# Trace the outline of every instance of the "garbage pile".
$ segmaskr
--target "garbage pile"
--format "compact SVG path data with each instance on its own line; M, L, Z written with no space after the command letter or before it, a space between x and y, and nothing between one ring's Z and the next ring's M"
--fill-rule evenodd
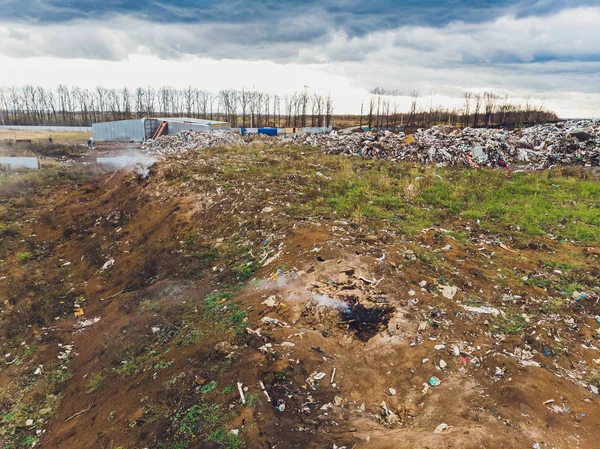
M142 144L142 148L149 152L167 155L165 154L185 153L189 151L204 148L233 145L244 144L246 143L239 134L223 131L195 131L187 130L175 134L162 136L155 140L148 140Z
M436 126L428 129L421 129L411 135L386 131L372 131L364 133L342 134L333 132L327 135L300 134L296 136L283 138L284 141L321 147L330 154L343 154L376 159L416 162L425 164L440 163L447 165L463 165L507 168L509 164L526 165L533 169L548 168L554 165L571 165L594 166L600 165L600 121L588 120L558 122L554 124L542 124L515 130L484 128L470 128L460 129Z

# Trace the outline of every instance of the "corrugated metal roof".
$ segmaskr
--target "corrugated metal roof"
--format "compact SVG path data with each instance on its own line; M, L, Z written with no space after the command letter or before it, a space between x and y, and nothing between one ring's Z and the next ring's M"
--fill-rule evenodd
M162 121L173 122L183 123L198 124L204 125L217 124L228 124L228 122L219 121L213 120L200 119L185 117L175 117L161 118L157 117L153 119Z

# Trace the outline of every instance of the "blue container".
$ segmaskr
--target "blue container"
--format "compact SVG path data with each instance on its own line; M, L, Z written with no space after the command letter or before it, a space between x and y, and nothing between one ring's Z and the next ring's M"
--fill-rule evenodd
M261 134L272 136L277 136L277 128L258 128L258 133Z

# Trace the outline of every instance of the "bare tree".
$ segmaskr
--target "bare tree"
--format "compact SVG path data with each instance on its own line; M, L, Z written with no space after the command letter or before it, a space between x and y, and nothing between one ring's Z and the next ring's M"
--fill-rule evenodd
M334 106L333 100L330 93L329 93L326 99L326 126L328 127L332 125L332 120L333 116Z
M486 92L483 94L484 108L485 108L486 126L490 126L492 119L492 117L495 111L498 96L492 92Z
M416 90L412 90L410 95L411 97L411 103L409 117L409 125L414 126L418 104L418 100L420 97L420 93Z
M473 93L471 92L465 92L463 93L464 105L463 127L468 127L469 123L470 111L471 105L471 101L473 97Z
M373 96L371 96L369 105L368 124L369 129L372 129L373 111L374 113L375 103L375 97Z
M478 126L478 122L482 101L482 95L480 94L475 94L474 98L475 100L474 118L473 122L473 126L476 127Z

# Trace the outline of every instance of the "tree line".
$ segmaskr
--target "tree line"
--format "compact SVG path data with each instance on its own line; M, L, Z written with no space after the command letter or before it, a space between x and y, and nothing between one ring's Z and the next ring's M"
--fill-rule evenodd
M89 126L93 123L147 117L166 117L183 116L229 122L232 127L285 127L330 126L333 120L334 104L331 95L322 95L305 90L282 96L254 90L223 89L216 93L191 87L179 89L167 86L158 88L146 87L111 89L100 86L92 89L60 85L55 88L28 85L19 87L0 87L0 125L56 125ZM411 91L408 111L400 111L398 104L399 91L376 88L371 91L369 102L360 104L360 116L355 118L358 125L381 129L395 129L408 126L428 127L433 125L470 126L506 126L559 120L557 115L545 108L543 102L534 102L532 97L527 97L524 103L517 103L507 95L501 96L492 92L476 93L464 92L462 105L450 108L433 104L433 93L428 100L415 90Z
M555 121L560 120L558 116L544 106L543 101L535 102L531 96L526 97L524 104L517 102L508 95L501 95L491 92L476 93L470 92L463 93L463 105L450 108L433 104L433 93L429 96L429 105L417 90L413 90L410 94L410 103L408 112L399 111L396 97L401 94L397 91L389 91L382 88L376 88L371 91L371 96L366 109L365 102L361 103L360 116L360 126L382 129L395 129L399 127L427 127L435 125L443 125L467 127L489 126L510 126Z
M28 85L20 87L0 87L0 125L56 125L89 126L93 123L115 120L123 120L147 117L170 117L181 116L229 122L232 127L287 127L328 126L332 123L334 104L331 95L322 95L305 90L282 96L254 90L225 89L216 93L191 87L181 89L165 86L157 89L147 87L112 89L99 86L91 89L61 85L55 88Z

